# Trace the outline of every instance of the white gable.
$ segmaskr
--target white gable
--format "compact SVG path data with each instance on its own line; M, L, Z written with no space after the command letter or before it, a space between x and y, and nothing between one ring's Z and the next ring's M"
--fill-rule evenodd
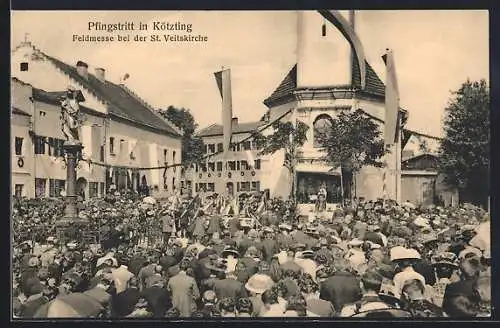
M42 89L46 91L63 91L70 85L81 90L86 100L82 105L103 113L107 112L106 106L98 99L75 81L69 78L69 76L60 70L38 50L33 48L31 45L26 44L14 49L11 53L11 76L19 79L24 82L31 84L35 88ZM27 71L21 71L21 63L27 63L28 67Z

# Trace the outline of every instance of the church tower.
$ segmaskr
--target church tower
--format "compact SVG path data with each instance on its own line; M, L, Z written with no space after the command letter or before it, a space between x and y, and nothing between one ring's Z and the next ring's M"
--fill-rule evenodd
M315 11L298 11L297 69L297 88L299 89L343 87L350 86L352 82L351 46L344 36L340 33L338 29ZM339 11L342 16L353 24L354 20L354 11Z

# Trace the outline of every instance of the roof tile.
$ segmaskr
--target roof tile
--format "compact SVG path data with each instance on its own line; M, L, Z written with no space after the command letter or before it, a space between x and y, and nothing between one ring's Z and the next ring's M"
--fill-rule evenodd
M128 90L107 80L103 82L93 75L88 73L88 80L79 75L75 67L69 65L53 57L45 55L50 60L61 70L72 78L80 83L98 98L108 104L109 112L119 117L133 121L136 123L157 129L175 136L180 136L180 133L173 128L162 118Z
M240 123L233 127L232 132L234 134L251 132L255 130L266 123L264 122L258 121L256 122L250 122ZM220 135L223 135L223 129L222 125L218 124L213 124L201 130L197 134L197 136L204 137Z
M269 107L275 101L291 95L297 87L297 64L295 64L278 86L269 97L264 100L264 104ZM364 92L375 96L384 97L385 93L385 86L381 80L368 62L366 62L366 87ZM355 59L352 66L352 85L359 88L361 84L361 79L359 69L359 65Z

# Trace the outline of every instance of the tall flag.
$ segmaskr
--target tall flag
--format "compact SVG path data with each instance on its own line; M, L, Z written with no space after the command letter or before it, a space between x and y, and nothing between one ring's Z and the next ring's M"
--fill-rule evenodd
M355 53L358 64L360 71L361 89L365 89L366 83L366 73L365 62L366 62L364 50L362 44L353 27L351 23L345 18L342 15L339 11L335 10L319 10L318 12L327 20L335 26L339 30L349 43L351 47Z
M247 163L247 167L251 168L255 167L254 166L255 159L251 150L246 150L245 153Z
M385 132L384 137L386 145L391 145L395 143L397 139L398 124L399 118L398 114L399 110L399 93L393 52L388 48L386 54L382 56L386 66L386 76L385 99Z
M224 158L226 158L227 153L229 150L231 144L232 126L232 103L231 80L231 75L230 69L226 69L218 72L214 73L215 77L222 99L222 113L223 135L223 150Z

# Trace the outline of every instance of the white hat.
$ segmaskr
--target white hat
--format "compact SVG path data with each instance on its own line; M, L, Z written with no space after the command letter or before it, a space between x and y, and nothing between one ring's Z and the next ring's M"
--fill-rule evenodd
M348 244L348 245L353 246L359 246L363 244L363 241L357 238L355 238L351 240Z
M66 245L69 249L73 249L77 247L77 245L78 245L76 241L73 241L66 244Z
M414 224L420 227L424 227L429 226L429 220L420 216L414 220Z
M467 247L459 253L458 258L461 259L465 258L465 256L472 253L478 257L482 257L483 255L481 251L477 248L467 246L469 247Z
M409 270L411 271L404 271L400 273L399 274L402 279L401 280L401 286L405 286L404 285L406 281L415 280L419 280L425 285L426 283L425 279L422 275L417 272L413 271Z
M397 247L393 247L390 251L390 260L392 261L406 259L420 259L421 257L419 253L419 252L414 249L408 249L404 247L400 246L395 246Z
M264 293L265 291L270 289L274 284L274 283L270 276L269 276L265 274L254 274L248 281L245 285L245 287L248 291L260 294Z

